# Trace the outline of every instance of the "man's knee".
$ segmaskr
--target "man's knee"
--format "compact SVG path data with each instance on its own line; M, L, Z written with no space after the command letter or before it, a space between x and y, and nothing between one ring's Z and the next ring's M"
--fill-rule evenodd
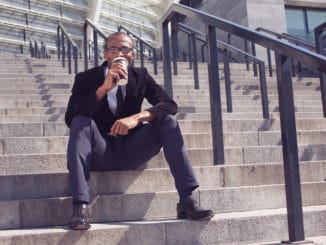
M175 116L169 115L164 116L161 120L157 122L157 127L160 132L164 134L170 132L170 131L174 131L179 129L179 126Z
M178 126L178 123L175 116L171 115L167 115L165 116L159 121L159 125L165 125L163 126L174 128Z
M93 118L86 116L82 115L78 115L73 118L73 119L70 126L70 131L80 131L86 128L91 128L95 124L92 119Z
M83 126L90 125L92 120L90 117L82 115L78 115L74 117L71 123L70 128L75 127L77 127L81 125Z

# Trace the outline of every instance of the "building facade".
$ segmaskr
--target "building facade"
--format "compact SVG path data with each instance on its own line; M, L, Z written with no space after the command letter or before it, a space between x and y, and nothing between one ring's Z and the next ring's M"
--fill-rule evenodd
M83 26L85 18L89 18L107 34L117 30L118 26L123 25L156 47L160 47L161 43L159 21L165 10L174 2L180 2L171 0L167 1L158 0L54 0L0 0L0 53L27 53L30 40L46 43L48 48L55 53L57 42L56 38L58 22L61 22L78 46L82 46ZM314 27L326 21L326 0L205 0L196 2L197 8L212 14L254 29L258 27L264 27L279 33L286 32L310 41L314 42L313 31ZM191 20L185 21L203 32L205 27L199 25ZM184 1L190 5L192 1ZM235 38L234 45L238 42Z

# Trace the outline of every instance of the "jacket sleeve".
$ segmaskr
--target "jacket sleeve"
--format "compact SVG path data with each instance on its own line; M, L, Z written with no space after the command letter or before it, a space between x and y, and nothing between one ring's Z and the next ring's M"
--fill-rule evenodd
M168 95L154 80L146 71L145 80L146 80L146 84L144 96L152 106L153 107L151 107L145 110L152 112L156 117L158 121L159 120L166 115L171 114L169 115L174 115L176 114L178 109L177 105Z
M93 85L93 86L88 85L91 83L87 79L88 77L85 73L81 73L76 75L73 87L71 93L72 93L69 100L67 110L65 116L65 121L68 127L69 127L74 117L78 115L83 115L90 116L97 110L99 103L96 98L96 91L97 87Z

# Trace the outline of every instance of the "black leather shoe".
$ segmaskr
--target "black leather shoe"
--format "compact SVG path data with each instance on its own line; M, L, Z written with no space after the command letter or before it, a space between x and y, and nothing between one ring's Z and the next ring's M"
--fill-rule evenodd
M85 230L90 228L90 209L89 204L81 203L83 204L74 204L73 207L73 213L69 223L69 227L74 230Z
M203 209L190 195L183 203L178 203L177 206L177 218L180 219L202 220L207 220L211 219L214 215L213 211L211 210L207 210Z

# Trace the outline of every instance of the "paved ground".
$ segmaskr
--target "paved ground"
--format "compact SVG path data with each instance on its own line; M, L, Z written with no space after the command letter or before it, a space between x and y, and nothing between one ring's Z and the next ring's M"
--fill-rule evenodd
M251 244L249 245L275 245L292 244L300 244L311 245L309 244L318 245L326 245L326 236L319 236L317 237L307 237L305 240L305 242L289 243L282 243L279 241L263 243L259 243Z

